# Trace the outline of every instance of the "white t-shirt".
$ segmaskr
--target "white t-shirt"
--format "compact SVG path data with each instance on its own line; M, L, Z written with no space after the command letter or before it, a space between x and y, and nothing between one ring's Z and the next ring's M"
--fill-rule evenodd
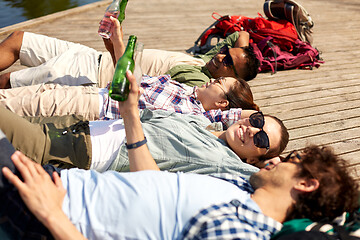
M123 121L123 119L116 119L118 120L100 121L89 121L90 134L92 146L92 156L90 168L98 171L103 172L107 170L110 165L116 157L118 153L120 145L124 142L126 136Z
M71 169L61 171L61 178L67 191L63 204L63 209L65 213L80 232L90 239L177 239L185 224L200 210L213 204L227 202L236 199L246 204L250 204L260 211L259 207L251 199L249 193L241 190L236 186L226 181L203 175L152 171L145 171L130 173L121 173L110 171L102 173L77 169Z

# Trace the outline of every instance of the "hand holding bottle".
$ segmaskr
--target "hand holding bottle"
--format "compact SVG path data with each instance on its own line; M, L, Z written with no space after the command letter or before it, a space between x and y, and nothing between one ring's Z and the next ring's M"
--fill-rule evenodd
M125 46L123 40L123 34L122 27L117 19L113 17L110 17L110 21L112 22L112 26L110 30L110 38L106 39L107 38L102 38L104 43L104 45L108 52L111 54L114 65L115 66L118 59L121 57L125 50Z
M113 24L111 20L110 21L110 17L118 18L121 25L122 22L125 18L125 10L128 0L113 0L113 1L108 7L105 12L104 16L100 23L98 34L102 37L106 39L110 38L111 34L110 28L111 29L112 28Z
M125 50L125 46L123 42L123 32L122 27L120 24L119 20L113 17L110 17L111 23L112 21L111 34L110 39L113 45L118 46L124 47L123 48L123 50Z
M130 89L129 94L127 100L119 102L119 109L122 115L127 113L138 109L138 101L140 96L143 92L143 88L139 87L134 76L131 71L127 71L126 73L126 77L130 84Z
M109 91L109 96L113 99L119 101L124 101L127 99L129 92L129 82L125 75L128 70L134 71L135 62L134 60L135 44L136 46L137 37L132 34L129 38L126 49L124 53L117 62L112 82Z

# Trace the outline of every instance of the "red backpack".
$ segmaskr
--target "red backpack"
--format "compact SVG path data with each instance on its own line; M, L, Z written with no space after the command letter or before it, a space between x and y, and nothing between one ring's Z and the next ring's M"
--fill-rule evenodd
M281 50L279 46L273 44L273 37L268 37L257 43L250 43L254 50L255 55L260 62L259 72L273 71L271 73L275 73L279 70L294 69L313 69L313 67L319 68L320 63L325 63L319 59L319 54L318 50L314 48L308 43L297 39L293 46L293 50L291 53L286 51Z
M260 72L271 71L274 73L278 70L283 70L293 68L311 69L314 67L319 67L324 62L320 60L319 51L313 47L308 43L303 42L299 40L297 32L293 24L288 21L283 19L276 20L268 20L260 16L255 18L251 18L243 16L227 16L222 16L206 29L195 42L194 46L187 51L193 54L204 54L216 45L220 40L225 38L232 33L236 31L247 31L250 35L250 44L253 48L257 57L261 63L259 70ZM216 19L214 16L218 13L213 13L212 17Z
M205 30L195 42L193 54L200 53L205 53L213 47L212 40L216 37L219 42L221 38L225 38L232 33L236 31L241 31L243 30L249 32L251 41L256 43L270 36L273 37L273 42L278 45L284 50L291 51L293 45L298 37L295 27L290 22L283 20L274 21L265 19L261 16L255 18L251 18L243 16L220 16L218 19L214 16L218 13L213 13L212 17L217 20Z

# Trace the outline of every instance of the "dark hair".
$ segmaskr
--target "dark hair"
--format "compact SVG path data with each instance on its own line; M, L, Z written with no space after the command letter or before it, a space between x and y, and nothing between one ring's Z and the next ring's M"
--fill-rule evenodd
M227 99L229 102L228 108L240 108L250 110L254 110L259 111L259 106L254 103L253 99L253 95L251 90L250 87L247 82L242 79L238 78L236 79L239 80L234 83L230 88L226 94Z
M252 47L250 46L245 46L247 47L242 47L242 48L244 51L246 61L245 68L241 77L245 80L248 81L255 78L256 77L259 70L260 65L260 61L257 58Z
M308 218L314 221L318 221L326 217L331 220L345 212L352 212L358 209L359 205L358 201L359 197L358 183L351 177L347 168L347 164L345 160L335 155L333 151L328 147L308 146L310 147L305 148L304 153L301 158L301 163L302 168L295 177L310 179L317 179L319 182L319 187L314 191L299 194L297 202L293 205L292 212L288 215L287 220L298 218Z
M283 152L287 145L289 141L289 134L287 129L281 120L274 116L264 114L265 117L269 117L273 119L279 124L281 129L280 136L280 143L278 147L274 148L271 145L269 151L264 155L259 158L260 160L264 161L264 160L272 158L278 156Z

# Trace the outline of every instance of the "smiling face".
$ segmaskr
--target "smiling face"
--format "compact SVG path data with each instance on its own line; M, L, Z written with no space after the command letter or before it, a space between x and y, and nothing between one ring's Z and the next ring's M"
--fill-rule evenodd
M266 154L267 150L266 148L260 148L254 145L254 135L262 130L254 127L249 123L249 118L244 118L246 119L242 119L228 128L226 132L226 141L230 148L242 159L247 159L258 158ZM263 128L269 139L270 145L270 149L278 148L280 144L281 132L281 128L279 124L272 117L265 116L265 124Z
M222 51L221 51L214 56L210 61L206 63L206 67L209 71L213 78L224 77L238 77L235 75L237 75L242 78L242 73L244 68L246 68L246 56L243 49L241 48L231 48L226 52L222 53ZM233 65L228 65L228 61L224 60L227 58L231 58Z
M237 81L235 78L229 77L225 77L227 78L218 78L217 80L211 81L202 86L197 89L197 100L199 100L202 104L203 108L207 111L213 109L220 109L225 110L227 107L229 103L225 94L229 91L230 87Z

